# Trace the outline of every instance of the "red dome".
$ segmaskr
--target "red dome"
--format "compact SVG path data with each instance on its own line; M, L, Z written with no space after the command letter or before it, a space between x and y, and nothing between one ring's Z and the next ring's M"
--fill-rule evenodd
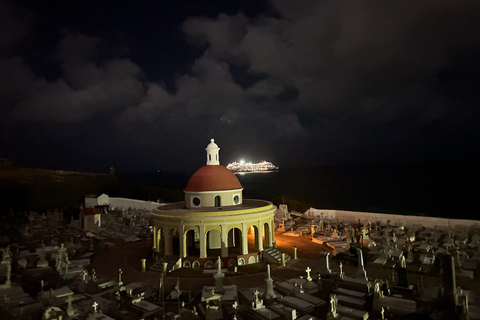
M238 179L230 170L223 166L219 165L205 165L199 169L192 175L187 184L184 191L217 191L224 190L243 189L243 188Z

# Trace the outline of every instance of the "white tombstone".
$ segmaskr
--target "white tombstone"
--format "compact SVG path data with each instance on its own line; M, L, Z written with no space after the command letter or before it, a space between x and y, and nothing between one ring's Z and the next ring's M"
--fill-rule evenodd
M320 252L320 275L323 276L328 276L331 274L331 270L329 266L329 252Z
M224 293L223 282L225 274L222 272L221 267L221 260L220 255L217 260L217 271L214 275L215 283L215 292L220 294Z
M263 308L265 308L265 307L262 300L260 299L259 298L259 292L256 288L253 293L254 297L253 298L254 301L252 301L252 308L255 310Z
M358 268L355 274L355 278L362 279L366 279L364 280L368 281L368 277L367 277L365 269L364 270L363 255L362 250L359 248L357 248L358 264Z
M270 266L268 263L267 268L267 278L265 279L266 285L266 289L264 294L264 298L267 299L272 299L276 298L276 295L273 289L273 279L271 278L270 271Z

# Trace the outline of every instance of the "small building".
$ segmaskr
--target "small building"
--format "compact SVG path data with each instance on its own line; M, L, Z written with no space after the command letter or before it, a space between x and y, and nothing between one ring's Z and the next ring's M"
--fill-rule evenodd
M101 227L101 213L99 209L94 207L92 208L82 208L80 214L81 226L84 231L95 231L99 228Z

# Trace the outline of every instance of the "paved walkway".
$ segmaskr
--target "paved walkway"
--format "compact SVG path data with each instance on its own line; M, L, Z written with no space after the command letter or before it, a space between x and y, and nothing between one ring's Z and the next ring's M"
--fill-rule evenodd
M109 278L115 279L118 275L118 268L122 269L122 279L125 283L140 282L151 285L157 286L161 275L157 272L151 271L141 272L140 270L142 257L147 259L147 269L153 262L150 254L151 250L148 240L145 240L106 249L95 257L92 262L92 266L98 275ZM326 250L326 247L316 243L312 243L309 237L305 236L301 237L290 237L276 234L277 246L284 252L293 257L293 246L297 246L297 252L298 260L290 260L285 268L274 268L270 271L273 279L280 280L301 276L306 276L305 270L307 266L314 269L318 263L317 258L320 251ZM239 290L254 287L261 287L265 285L266 272L256 272L258 273L249 274L226 276L224 282L225 285L233 284L237 286ZM189 290L201 290L203 286L214 286L213 274L211 277L191 278L184 277L180 279L180 286ZM171 275L167 275L164 280L166 290L174 288L177 278Z

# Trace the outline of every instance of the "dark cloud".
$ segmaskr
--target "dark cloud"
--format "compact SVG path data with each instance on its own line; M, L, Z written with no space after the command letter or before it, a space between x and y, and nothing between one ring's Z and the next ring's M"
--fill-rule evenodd
M45 26L37 7L1 4L9 13L2 25L16 32L0 31L0 125L6 138L0 141L7 156L16 160L49 166L64 165L108 168L112 164L125 170L190 168L203 164L203 148L213 134L222 149L223 163L247 156L254 160L269 159L282 166L304 165L380 163L457 162L477 160L479 87L477 58L480 50L480 22L475 15L480 6L476 1L453 3L446 1L369 3L344 1L330 2L306 1L300 4L289 1L264 2L256 11L251 4L202 8L185 4L186 11L174 6L160 8L140 2L131 13L132 20L125 20L127 8L114 9L102 6L100 12L111 12L104 22L99 14L92 15L86 10L84 20L78 17L67 24L59 18L57 37L46 37L45 50L30 35L49 31L36 30L35 26ZM95 149L98 162L74 156L77 152ZM28 157L16 147L20 143L38 156ZM51 128L62 128L64 139L57 138L58 131ZM29 141L45 147L29 147ZM83 21L93 19L91 27ZM170 16L160 9L172 10ZM72 150L71 141L78 147Z
M25 38L28 38L34 18L33 14L30 10L23 8L19 8L12 3L3 0L0 4L0 50L4 53L8 54L13 52L21 46Z

